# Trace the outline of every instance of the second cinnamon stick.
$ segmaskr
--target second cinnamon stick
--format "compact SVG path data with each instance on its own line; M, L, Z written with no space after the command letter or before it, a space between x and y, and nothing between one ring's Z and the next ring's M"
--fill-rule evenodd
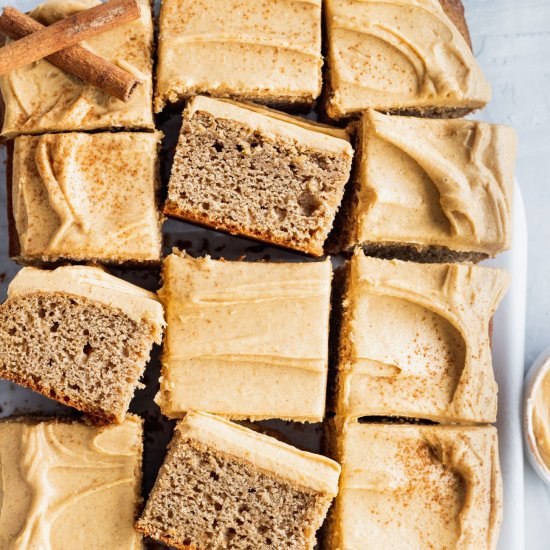
M84 81L99 88L123 101L127 101L141 80L130 73L99 56L94 54L82 46L75 45L61 50L46 57L51 63L63 70L78 77ZM14 8L5 8L0 18L0 31L15 40L22 38L45 28L45 26L23 13Z

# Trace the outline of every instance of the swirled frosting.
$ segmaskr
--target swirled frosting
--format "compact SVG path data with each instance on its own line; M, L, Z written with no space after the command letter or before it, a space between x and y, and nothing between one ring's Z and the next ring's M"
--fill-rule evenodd
M218 96L247 98L267 103L280 103L293 102L312 103L321 91L321 0L257 0L252 3L241 0L164 0L161 7L155 110L160 111L167 102L175 102L195 94L206 93Z
M279 263L214 261L208 258L198 259L172 254L166 258L163 271L163 286L159 291L159 296L166 309L167 329L164 347L161 386L157 399L163 413L170 417L181 417L187 409L203 410L232 418L280 418L307 421L320 421L324 415L328 354L328 332L331 268L329 260L318 263Z
M0 77L0 89L4 103L4 119L2 135L9 138L22 134L30 134L54 131L89 130L104 128L155 128L152 113L152 64L153 26L150 0L137 0L141 11L141 18L101 34L81 43L85 48L115 64L143 81L134 91L128 102L123 102L67 73L43 59L13 71ZM30 15L43 24L48 25L99 4L98 0L48 0L31 11Z
M120 261L159 261L161 250L160 219L156 202L157 178L157 150L161 133L122 133L88 133L48 134L37 136L20 136L15 141L13 164L12 210L19 239L20 256L27 260L53 260L60 258L79 260Z
M328 37L329 93L327 112L333 118L347 117L370 107L384 111L395 111L411 109L448 109L469 110L482 107L490 100L491 90L465 39L443 9L439 0L326 0L326 24Z
M508 286L509 275L503 270L464 264L419 264L370 258L357 251L348 267L341 335L337 399L337 414L357 418L363 416L401 416L451 422L492 422L496 420L497 392L492 367L489 325L493 315Z
M550 474L550 361L549 359L545 371L538 382L534 386L530 403L530 410L532 425L532 434L536 447L537 458L543 463Z
M263 470L288 479L300 486L333 496L337 494L340 465L324 456L302 451L276 439L208 413L189 411L176 426L176 432L181 440L191 440L224 453L246 461Z
M64 266L51 270L45 270L32 267L26 267L20 270L11 282L8 288L8 299L18 295L36 292L64 292L86 298L121 310L132 319L137 322L147 322L153 325L155 340L159 344L161 340L163 328L165 324L163 308L155 293L146 290L106 273L102 268L87 266Z
M95 427L74 422L53 421L29 422L21 420L0 422L0 541L0 547L12 550L75 548L86 548L93 540L93 547L100 548L141 549L141 535L133 528L139 500L141 472L142 432L141 422L136 418L128 418L122 425L107 427Z
M348 247L361 243L410 244L424 246L442 246L454 251L477 252L492 256L510 247L511 239L511 211L516 150L516 133L509 127L468 120L432 120L384 115L370 110L363 115L360 127L359 161L355 181L355 203L343 245Z
M365 424L349 422L340 427L335 435L338 459L342 466L339 492L330 524L331 547L335 550L356 550L360 548L459 548L463 550L491 550L496 548L502 513L502 484L498 456L497 433L494 427L422 426L402 425Z

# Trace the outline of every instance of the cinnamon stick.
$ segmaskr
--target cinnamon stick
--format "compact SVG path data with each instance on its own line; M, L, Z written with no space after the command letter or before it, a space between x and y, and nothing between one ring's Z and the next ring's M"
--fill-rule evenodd
M0 31L17 41L0 49L0 74L4 74L19 67L45 57L56 66L124 101L128 100L132 92L140 82L135 76L80 46L71 45L140 17L139 7L135 0L111 0L110 2L96 6L46 27L14 8L5 8L0 18Z

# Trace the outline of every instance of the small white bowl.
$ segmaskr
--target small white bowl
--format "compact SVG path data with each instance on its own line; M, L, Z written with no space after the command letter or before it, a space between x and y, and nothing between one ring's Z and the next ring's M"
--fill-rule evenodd
M550 347L543 351L538 357L528 371L525 379L524 388L524 407L523 428L526 452L529 462L544 482L550 486L550 470L544 462L541 456L534 436L532 416L533 408L533 399L544 376L550 369Z

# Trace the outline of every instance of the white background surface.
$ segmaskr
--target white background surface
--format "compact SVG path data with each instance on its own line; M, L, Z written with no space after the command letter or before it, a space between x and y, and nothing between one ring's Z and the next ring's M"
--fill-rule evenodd
M517 172L525 203L529 235L526 343L526 368L550 342L550 0L463 0L476 54L493 88L493 99L484 115L492 120L513 125L519 133L519 155ZM550 550L550 488L546 488L527 464L525 474L525 526L527 550Z

